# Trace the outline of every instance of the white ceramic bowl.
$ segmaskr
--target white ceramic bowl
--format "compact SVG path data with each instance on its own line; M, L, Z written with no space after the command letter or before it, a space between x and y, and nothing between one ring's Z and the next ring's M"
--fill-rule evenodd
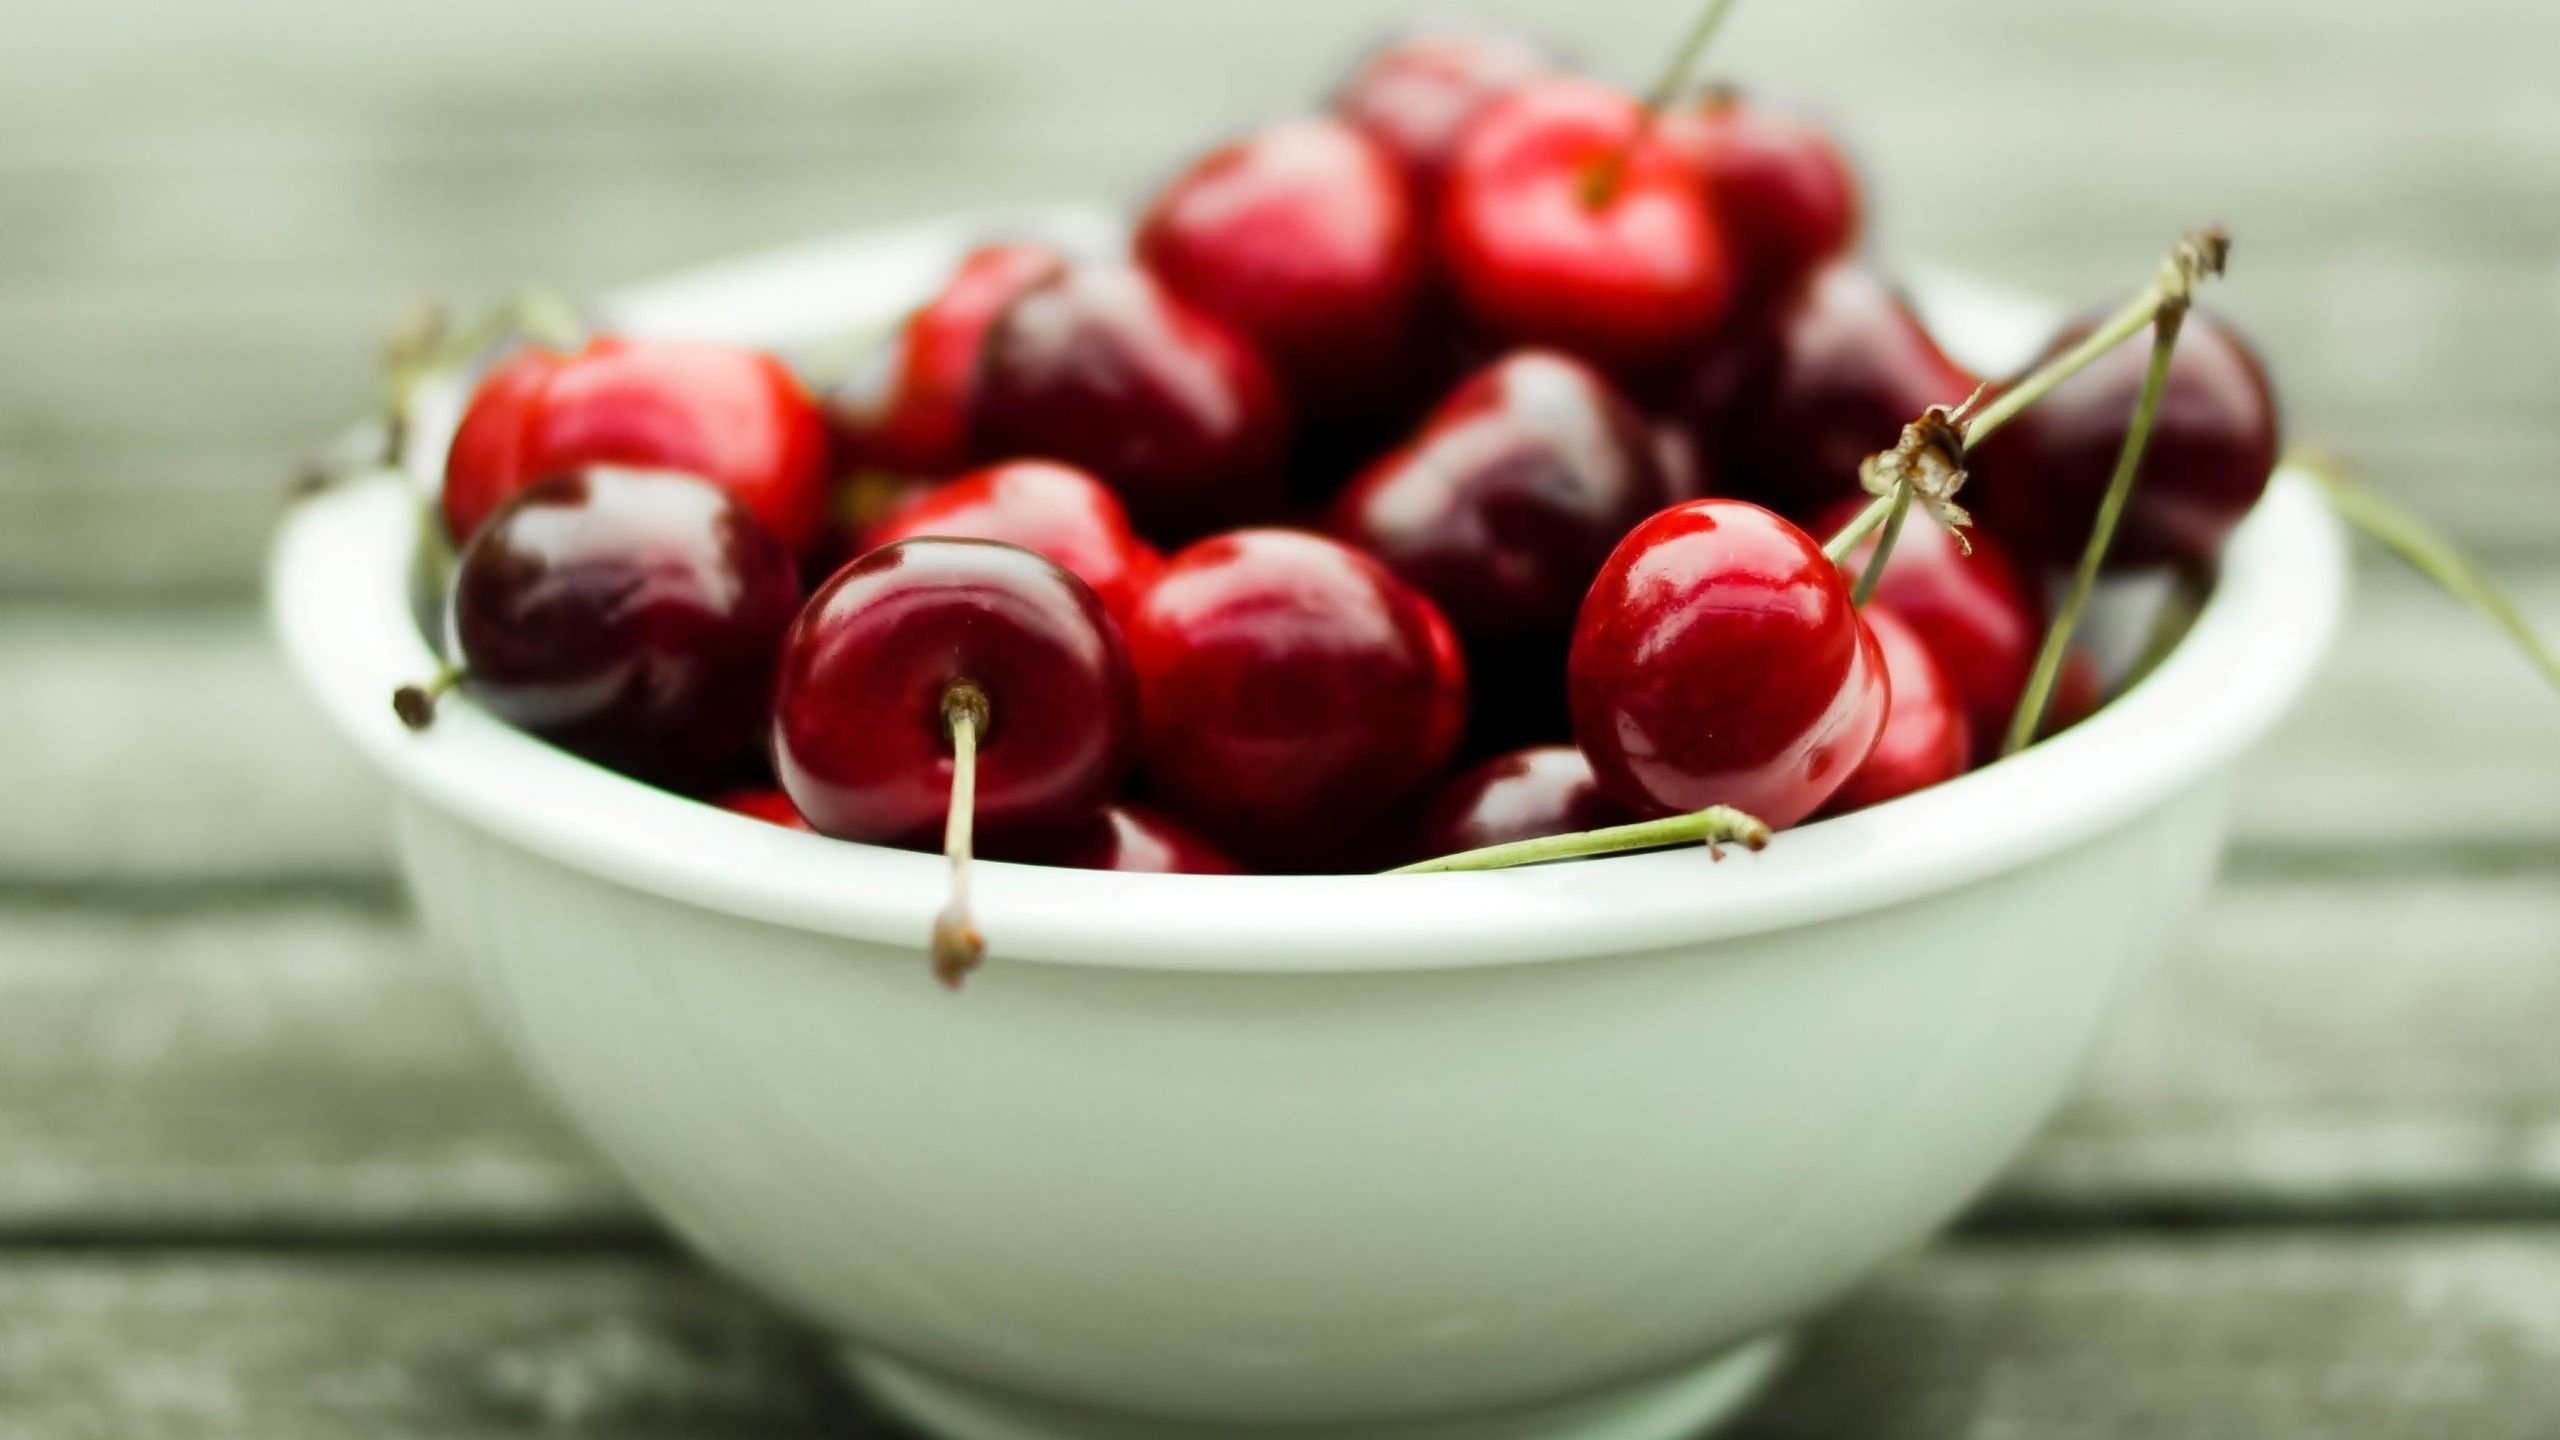
M273 557L274 615L299 676L347 736L392 778L408 876L433 935L466 965L495 1025L559 1108L701 1254L846 1338L875 1393L932 1431L967 1440L1190 1436L1666 1437L1689 1433L1747 1398L1788 1326L1948 1220L2012 1157L2064 1093L2117 993L2194 908L2225 836L2228 769L2302 689L2341 607L2342 538L2306 483L2282 477L2230 546L2222 581L2190 635L2161 668L2092 720L2018 758L1894 804L1785 833L1761 856L1668 852L1497 874L1310 878L1129 876L984 865L977 904L994 957L963 995L936 986L919 949L946 884L936 857L828 841L739 818L604 773L454 702L425 736L402 730L386 697L433 666L403 592L420 510L413 486L384 478L305 502L287 521ZM612 309L624 326L788 343L894 311L924 289L976 223L838 243L657 288ZM1936 318L1977 356L2031 341L2040 315L1940 284ZM1089 215L1039 223L1104 234Z

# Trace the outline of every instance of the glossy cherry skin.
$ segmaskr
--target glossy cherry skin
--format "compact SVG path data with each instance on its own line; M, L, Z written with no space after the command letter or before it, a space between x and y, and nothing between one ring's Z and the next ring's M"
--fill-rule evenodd
M714 803L724 810L788 829L814 833L814 829L799 812L786 793L777 788L753 788L733 791L718 797Z
M1555 73L1555 62L1544 46L1524 35L1479 24L1428 28L1394 40L1372 53L1336 93L1332 111L1368 133L1394 158L1416 196L1427 203L1447 169L1466 125L1492 103L1531 81Z
M2256 351L2228 322L2197 309L2180 331L2158 417L2107 560L2111 569L2208 562L2264 491L2280 453L2280 423L2275 397ZM2055 567L2075 565L2095 521L2147 369L2151 334L2147 329L2111 350L2041 400L1975 450L1965 501L2030 564ZM2044 353L2056 355L2090 333L2097 317L2086 317L2063 330Z
M728 492L794 555L806 555L818 539L826 518L829 442L823 419L800 383L779 360L759 352L709 343L598 336L573 355L530 349L514 356L486 376L461 420L448 455L442 505L448 537L465 545L498 504L533 483L592 465L677 471L702 477Z
M1872 598L1920 636L1958 696L1967 719L1970 761L1977 763L1996 755L2027 681L2045 624L2041 599L1998 542L1978 526L1968 532L1969 553L1943 527L1916 513L1908 517ZM1825 513L1811 531L1817 538L1834 534L1864 507L1865 501L1849 500ZM1861 573L1876 544L1871 538L1853 551L1842 568L1851 577Z
M1691 379L1683 415L1714 459L1719 482L1728 493L1752 499L1797 520L1806 520L1843 498L1859 494L1857 471L1864 458L1895 445L1903 428L1933 404L1960 404L1975 387L1976 379L1944 353L1900 293L1863 267L1844 263L1827 268L1773 313L1718 341Z
M760 742L777 651L801 599L795 560L736 500L703 480L675 474L595 469L549 479L516 494L481 525L456 568L448 605L448 651L466 667L469 694L498 717L626 774L687 790L733 777L751 763Z
M1531 350L1513 353L1467 380L1431 415L1416 438L1369 469L1335 502L1330 519L1331 533L1379 558L1400 577L1433 599L1466 640L1498 640L1569 632L1591 579L1621 537L1671 500L1645 420L1599 373L1561 353Z
M1861 809L1952 779L1965 771L1971 743L1961 697L1920 635L1886 606L1872 602L1861 614L1884 660L1890 691L1885 725L1866 759L1824 806L1823 814L1841 814Z
M1244 874L1242 867L1201 836L1164 813L1138 806L1114 803L1087 821L1055 830L1001 838L983 852L990 859L1067 868L1135 873Z
M816 830L841 838L889 844L919 844L942 834L955 763L945 701L964 682L984 696L987 718L977 745L976 827L985 835L1048 829L1089 819L1112 796L1131 765L1136 696L1117 629L1091 590L1054 562L1014 545L967 539L912 539L879 548L840 571L812 597L787 636L774 695L772 752L782 786Z
M1827 262L1852 249L1861 224L1860 186L1855 172L1828 131L1811 119L1720 88L1662 117L1662 134L1703 176L1712 206L1736 252L1738 262L1754 291L1771 296L1789 291Z
M1282 530L1247 530L1206 539L1172 556L1126 627L1143 715L1142 762L1152 797L1239 859L1262 869L1344 869L1360 836L1424 786L1456 750L1466 715L1466 672L1454 635L1431 602L1358 551L1323 537Z
M1726 315L1735 287L1734 265L1692 167L1648 125L1636 103L1604 86L1574 78L1528 84L1490 107L1468 127L1440 195L1439 230L1444 263L1465 313L1495 335L1517 343L1551 345L1621 372L1640 370L1699 345Z
M1884 724L1889 684L1875 638L1850 603L1847 585L1813 539L1772 512L1738 500L1706 499L1668 508L1632 533L1605 564L1585 603L1570 655L1568 684L1575 736L1605 794L1642 815L1657 816L1727 804L1781 828L1811 815L1864 762Z
M1600 792L1587 759L1571 745L1547 745L1522 749L1490 758L1444 783L1423 810L1407 858L1414 862L1486 847L1627 823L1636 817Z
M929 536L1001 541L1034 551L1061 565L1092 589L1115 619L1127 615L1162 559L1135 531L1120 500L1094 477L1074 467L1048 461L1016 461L985 468L918 495L869 531L870 546Z
M972 463L968 422L977 371L987 330L997 315L1026 289L1065 265L1064 257L1048 245L1020 242L983 246L966 256L938 293L909 317L889 346L874 357L874 363L831 391L825 402L851 465L901 474L935 476L955 474Z
M1280 508L1289 421L1277 380L1259 353L1229 328L1179 299L1145 271L1127 267L1084 263L1034 285L1005 310L989 331L972 414L973 444L988 456L1043 456L1078 465L1100 476L1120 494L1143 530L1155 539L1188 538L1207 529L1274 516Z
M1134 244L1142 264L1176 293L1253 343L1281 375L1296 414L1308 418L1373 411L1400 391L1397 379L1410 366L1426 278L1426 246L1413 201L1395 160L1363 131L1333 117L1299 117L1267 126L1200 158L1156 195L1141 219Z

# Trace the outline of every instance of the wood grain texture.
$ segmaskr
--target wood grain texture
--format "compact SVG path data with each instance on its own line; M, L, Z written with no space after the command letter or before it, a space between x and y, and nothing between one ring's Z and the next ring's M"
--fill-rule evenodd
M1740 1440L2156 1440L2419 1440L2530 1440L2560 1411L2560 1242L2543 1230L2411 1232L2365 1242L2323 1233L1947 1247L1894 1267L1807 1332L1793 1365L1763 1402L1728 1433ZM536 1264L430 1258L15 1256L0 1262L0 1411L23 1440L185 1435L195 1440L371 1440L388 1434L488 1440L570 1434L602 1440L673 1436L900 1438L841 1385L816 1337L678 1261L645 1257L565 1257Z
M580 294L830 230L1000 201L1138 193L1208 136L1316 96L1402 0L1263 6L977 0L963 25L924 0L833 7L785 0L640 15L593 0L520 8L489 0L371 13L309 0L207 10L163 0L20 5L0 68L0 594L238 593L252 580L279 481L297 450L365 404L370 337L416 293L487 294L535 277ZM2560 290L2546 282L2560 234L2560 107L2534 61L2551 20L2496 0L2340 14L2312 0L2056 9L2033 0L1970 0L1958 13L1903 6L1745 7L1720 51L1731 71L1819 101L1854 139L1871 179L1879 250L1966 265L2059 295L2099 297L2141 276L2179 228L2221 217L2243 238L2223 295L2274 354L2297 432L2335 441L2475 543L2515 556L2560 550L2560 508L2541 502L2560 456L2545 380L2560 363ZM1549 16L1603 70L1641 71L1671 23L1645 0L1595 0Z
M0 912L0 1235L0 1243L198 1237L234 1243L433 1243L473 1247L646 1241L655 1231L602 1168L548 1116L404 917L291 900L135 918L72 906ZM2560 985L2560 894L2537 876L2347 888L2312 881L2237 884L2209 904L2194 936L2135 999L2077 1099L1991 1199L1980 1223L2003 1229L2222 1218L2400 1219L2431 1214L2560 1215Z

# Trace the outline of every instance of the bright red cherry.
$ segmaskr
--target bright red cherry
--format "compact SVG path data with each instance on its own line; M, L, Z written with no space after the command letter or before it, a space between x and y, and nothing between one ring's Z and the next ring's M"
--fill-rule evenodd
M1064 257L1046 244L1018 242L989 245L967 254L937 295L908 317L892 344L874 357L875 363L832 391L825 402L852 459L859 466L910 475L950 475L971 464L968 419L985 334L997 315L1026 289L1065 265Z
M624 773L685 789L733 779L758 752L777 649L801 599L795 562L742 505L720 489L691 476L598 468L548 479L517 493L479 527L456 568L448 605L449 650L472 697L501 719ZM422 726L431 712L433 694L408 691L400 699L403 718Z
M840 571L812 596L785 641L774 697L772 749L781 783L801 813L823 834L874 843L913 844L941 832L954 775L953 711L965 708L977 714L976 824L989 832L1032 831L1087 820L1111 797L1130 764L1136 717L1128 663L1114 625L1091 590L1056 563L1017 546L969 539L913 539L881 547Z
M708 343L598 336L574 355L528 349L499 366L484 379L461 421L448 456L442 501L447 532L457 545L466 544L500 503L535 482L589 466L606 465L677 471L702 477L728 492L795 556L808 553L826 522L828 439L820 414L793 374L770 354Z
M1872 597L1922 638L1958 697L1967 718L1971 760L1978 762L1996 755L2024 690L2042 635L2044 620L2040 598L1997 542L1978 527L1968 532L1969 551L1941 526L1915 513L1904 526ZM1811 533L1834 534L1865 506L1852 499L1826 513ZM1870 538L1846 557L1844 573L1860 575L1876 543Z
M733 791L719 797L713 803L733 813L788 829L814 833L814 829L780 789L767 787Z
M973 443L983 455L1052 457L1089 469L1115 488L1145 531L1156 538L1189 536L1222 525L1271 516L1280 508L1288 423L1277 383L1262 356L1234 332L1176 297L1145 272L1129 267L1087 264L1068 267L1029 289L1004 311L988 333L972 418Z
M1034 551L1061 565L1092 589L1115 618L1126 615L1162 560L1135 532L1119 499L1091 475L1070 466L1047 461L1016 461L980 470L918 495L873 529L867 538L870 547L926 536L1004 541Z
M1424 809L1408 858L1416 862L1501 844L1628 823L1636 817L1600 792L1587 759L1571 745L1548 745L1522 749L1488 759L1445 783Z
M1875 639L1850 602L1848 586L1814 539L1771 512L1741 501L1706 499L1667 508L1626 538L1593 583L1571 649L1568 684L1576 738L1605 793L1641 815L1663 815L1730 805L1780 828L1811 815L1864 762L1884 724L1889 683Z
M1486 107L1526 83L1555 72L1555 62L1543 45L1516 33L1472 24L1429 28L1391 41L1371 54L1333 97L1333 112L1363 129L1393 155L1416 195L1427 200L1436 190L1467 124Z
M1142 263L1179 296L1236 330L1274 364L1302 418L1374 411L1402 390L1397 379L1409 368L1425 291L1425 242L1409 191L1391 155L1353 125L1328 116L1279 121L1203 156L1157 195L1140 222L1134 246Z
M1784 294L1828 261L1849 251L1860 228L1859 184L1854 170L1828 131L1810 119L1719 87L1710 90L1698 101L1661 117L1663 137L1684 154L1706 181L1711 202L1754 288L1762 294Z
M1918 632L1882 604L1872 603L1861 613L1884 659L1890 691L1885 725L1866 759L1824 806L1824 814L1842 814L1861 809L1952 779L1966 770L1970 739L1960 696Z
M1708 338L1726 314L1735 283L1733 263L1692 167L1653 128L1636 102L1592 81L1555 79L1526 85L1489 108L1467 128L1441 196L1439 226L1445 264L1464 308L1473 319L1507 340L1560 347L1615 370L1638 370L1682 353Z
M1144 737L1141 760L1154 798L1245 862L1276 870L1339 866L1361 836L1430 780L1458 745L1466 712L1465 668L1451 630L1434 606L1372 559L1332 540L1286 530L1248 530L1206 539L1172 556L1131 619L1126 634L1140 689Z
M1501 640L1568 633L1592 578L1621 537L1671 500L1645 420L1598 372L1554 351L1520 351L1506 357L1463 383L1429 418L1415 440L1375 464L1340 497L1330 513L1332 533L1375 556L1434 601L1467 640Z
M1058 830L991 841L983 853L993 859L1066 868L1137 873L1238 874L1244 870L1203 837L1168 816L1140 806L1115 803L1090 820Z
M2209 561L2263 492L2278 459L2280 422L2275 397L2256 351L2227 321L2195 309L2181 328L2158 416L2108 558L2111 569ZM2092 528L2147 369L2150 331L2146 329L2093 362L1988 439L1970 457L1973 474L1963 496L1984 523L2033 564L2066 568L2075 564ZM2045 355L2059 354L2091 331L2095 318L2082 318L2057 336Z
M1867 269L1845 263L1827 268L1788 303L1716 345L1690 383L1683 416L1714 457L1719 482L1730 492L1766 504L1792 518L1807 519L1841 499L1858 494L1857 468L1866 457L1894 446L1903 428L1931 405L1961 403L1977 381L1944 353L1900 294Z

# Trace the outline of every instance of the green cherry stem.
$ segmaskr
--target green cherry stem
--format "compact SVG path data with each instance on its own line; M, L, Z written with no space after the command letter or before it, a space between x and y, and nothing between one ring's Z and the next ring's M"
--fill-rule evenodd
M1884 572L1886 563L1903 529L1914 493L1910 484L1899 484L1885 501L1888 511L1874 549L1855 582L1851 597L1854 608L1865 608Z
M987 698L978 686L964 680L954 682L946 691L941 708L953 745L953 769L945 832L945 852L950 868L950 899L932 926L930 947L936 975L946 987L956 990L985 957L985 944L974 923L969 899L977 770L977 742L990 716Z
M1737 843L1755 852L1766 847L1772 830L1759 819L1730 807L1716 806L1695 812L1655 820L1507 843L1432 859L1384 872L1391 874L1442 873L1493 870L1560 860L1693 844L1705 844L1712 858L1720 859L1722 843Z
M1587 179L1583 196L1588 207L1598 209L1614 197L1635 148L1651 132L1660 116L1678 99L1698 61L1738 0L1708 0L1644 98L1638 127Z
M2175 344L2189 305L2183 297L2169 296L2159 300L2149 364L2117 461L2067 594L2048 629L2003 744L2003 755L2015 754L2032 742L2041 724L2066 652L2085 610L2127 504L2164 395Z

